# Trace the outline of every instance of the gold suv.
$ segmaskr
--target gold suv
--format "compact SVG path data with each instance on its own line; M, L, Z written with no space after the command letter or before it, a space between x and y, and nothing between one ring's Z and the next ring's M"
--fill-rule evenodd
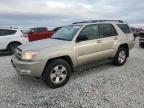
M30 43L26 45L19 46L16 50L14 56L13 54L11 62L19 74L24 75L30 75L36 77L42 77L43 79L49 87L53 88L57 88L62 86L67 83L70 77L71 72L78 66L84 64L108 58L113 60L114 64L120 66L124 64L129 56L129 50L133 48L134 46L134 37L132 32L128 25L122 21L116 20L90 20L92 21L77 22L70 25L64 27L57 31L52 37L53 38L38 41Z

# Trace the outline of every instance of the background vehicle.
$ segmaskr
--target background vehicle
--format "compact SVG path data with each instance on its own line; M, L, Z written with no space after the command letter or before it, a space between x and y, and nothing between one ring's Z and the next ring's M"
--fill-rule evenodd
M129 50L133 48L134 46L134 37L132 32L128 25L122 21L112 20L94 20L90 21L78 22L71 24L73 25L66 26L62 28L58 31L49 39L39 41L30 43L30 44L20 46L16 49L16 53L15 54L12 58L12 63L15 68L16 68L17 72L23 75L29 75L37 77L42 77L43 79L49 87L54 88L60 87L67 83L70 77L71 72L75 69L74 68L80 65L86 64L90 62L96 61L104 59L113 59L113 63L118 66L122 66L126 61L129 56Z
M138 30L140 31L136 31L134 34L135 37L139 37L139 44L143 49L144 47L144 30Z
M7 28L9 27L3 28L1 26L0 31L0 51L8 51L9 53L13 53L15 48L20 45L23 44L29 43L28 37L21 29L11 28Z
M25 44L33 41L40 40L48 38L50 38L55 32L61 28L61 27L54 28L52 31L48 31L48 29L46 27L32 28L28 30L24 30L16 28L10 27L0 27L0 52L2 51L7 52L12 54L13 53L15 48L20 45L23 44Z
M139 44L143 49L144 47L144 30L142 30L139 34Z
M142 31L137 32L137 34L139 38L139 44L143 49L144 47L144 30L140 30Z
M49 31L47 27L39 27L35 28L29 28L31 29L27 32L30 43L32 41L40 40L48 38L49 38L60 28L57 28L53 29L55 30Z

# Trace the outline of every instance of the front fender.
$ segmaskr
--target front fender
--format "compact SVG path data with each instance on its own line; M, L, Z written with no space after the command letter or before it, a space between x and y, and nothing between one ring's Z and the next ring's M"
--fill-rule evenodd
M38 54L40 55L38 55L41 60L47 60L60 57L65 56L69 56L71 59L75 68L77 65L76 54L75 56L74 50L70 49L61 49L57 50L54 50L50 52L51 51L43 51Z

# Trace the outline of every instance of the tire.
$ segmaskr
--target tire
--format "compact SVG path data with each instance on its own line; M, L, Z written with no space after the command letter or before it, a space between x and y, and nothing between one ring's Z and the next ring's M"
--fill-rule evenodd
M22 44L18 43L11 43L10 45L9 43L7 50L9 54L13 54L15 49L20 45Z
M43 79L47 85L48 87L53 88L57 88L61 87L67 83L70 77L71 71L70 65L65 60L59 59L57 59L53 61L48 64L45 69L44 73L42 77L43 77Z
M127 59L128 55L128 50L124 47L120 47L117 52L114 58L114 65L119 66L120 66L124 65Z

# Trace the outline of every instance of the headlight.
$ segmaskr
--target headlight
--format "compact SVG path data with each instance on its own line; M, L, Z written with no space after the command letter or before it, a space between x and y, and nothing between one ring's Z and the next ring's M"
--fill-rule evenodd
M27 51L23 53L21 59L24 60L30 61L35 59L36 56L38 52L34 51Z

